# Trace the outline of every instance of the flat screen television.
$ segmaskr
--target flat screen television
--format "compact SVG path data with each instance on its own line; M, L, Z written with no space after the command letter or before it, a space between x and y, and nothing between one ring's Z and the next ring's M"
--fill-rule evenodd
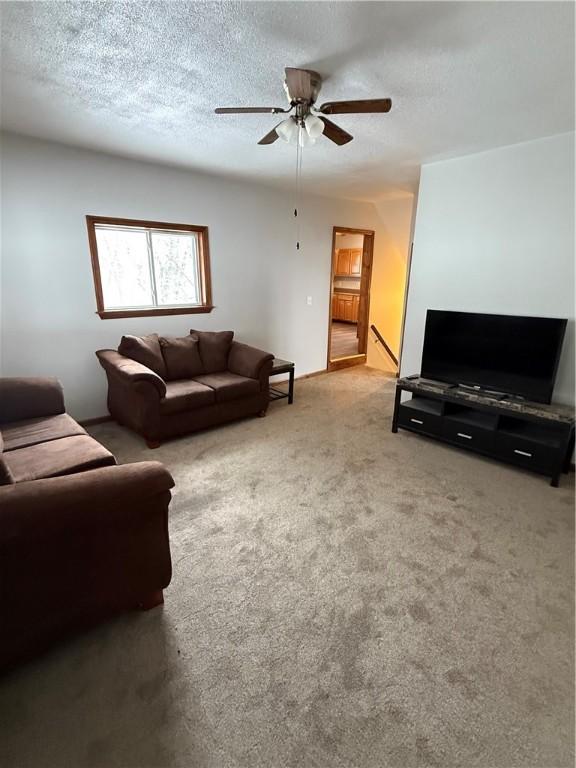
M511 394L535 401L550 403L567 322L565 319L501 315L435 310L427 310L421 377L440 381L471 386L487 390Z

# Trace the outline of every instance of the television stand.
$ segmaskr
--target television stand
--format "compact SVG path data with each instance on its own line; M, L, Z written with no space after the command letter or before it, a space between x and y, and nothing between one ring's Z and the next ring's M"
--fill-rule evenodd
M449 387L455 389L459 389L473 392L477 394L481 394L496 400L502 400L507 398L508 394L504 392L492 390L484 389L478 386L469 385L462 383L458 383L449 385Z
M492 395L474 389L464 388L411 375L397 380L392 432L396 433L401 428L549 476L553 487L557 487L562 472L568 472L574 447L576 418L572 407L554 404L549 405L518 399L497 399ZM411 392L412 398L402 402L402 392Z

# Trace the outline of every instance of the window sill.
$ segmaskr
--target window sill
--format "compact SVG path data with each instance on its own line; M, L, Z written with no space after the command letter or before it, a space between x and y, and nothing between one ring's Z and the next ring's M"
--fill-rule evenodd
M108 310L96 311L101 319L108 319L153 316L178 315L205 313L209 313L214 309L214 305L200 305L196 306L174 307L143 309L117 310Z

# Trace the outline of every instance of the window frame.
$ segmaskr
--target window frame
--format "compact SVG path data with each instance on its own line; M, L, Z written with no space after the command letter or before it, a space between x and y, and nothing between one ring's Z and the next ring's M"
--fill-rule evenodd
M86 220L96 299L96 314L103 319L170 315L208 313L213 310L208 233L208 226L188 225L154 221L87 215ZM98 224L139 228L139 229L173 231L196 233L198 237L198 265L200 277L200 287L201 304L190 305L121 309L105 309L96 235L96 228Z

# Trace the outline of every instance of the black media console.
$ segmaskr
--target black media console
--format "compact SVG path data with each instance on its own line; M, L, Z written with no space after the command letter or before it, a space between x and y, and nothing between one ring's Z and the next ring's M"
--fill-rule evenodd
M498 399L477 391L458 388L451 385L414 376L398 379L397 384L392 429L395 434L400 428L438 439L551 477L551 485L557 488L561 473L569 471L575 436L575 415L572 407L561 405L550 405L515 399ZM411 392L412 398L401 402L402 392Z

